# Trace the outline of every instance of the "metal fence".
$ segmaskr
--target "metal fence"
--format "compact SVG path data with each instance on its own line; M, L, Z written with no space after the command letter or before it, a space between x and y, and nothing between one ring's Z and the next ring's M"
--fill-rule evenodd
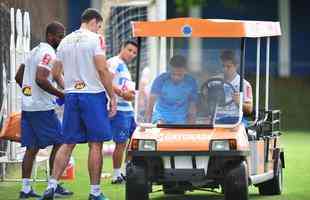
M2 105L3 99L3 76L2 72L4 67L6 68L7 76L8 77L9 76L10 56L9 52L10 42L10 13L8 8L2 3L0 5L0 73L0 101L0 105ZM7 144L7 142L5 141L0 140L0 156L2 156L6 150ZM2 119L1 122L2 124Z
M10 48L9 50L10 44L10 13L8 8L2 3L0 5L0 95L0 104L2 107L3 99L3 67L5 67L7 73L7 77L9 76L10 56L9 51L10 53ZM8 146L8 142L3 140L0 140L0 156L4 155L6 151ZM0 116L1 121L0 122L2 127L3 120L2 116ZM2 170L0 167L0 178L2 175Z

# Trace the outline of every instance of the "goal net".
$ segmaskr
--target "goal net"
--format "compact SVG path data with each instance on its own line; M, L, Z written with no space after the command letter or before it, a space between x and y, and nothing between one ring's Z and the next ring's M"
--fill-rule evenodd
M106 28L105 33L106 37L107 51L107 57L109 58L118 54L120 50L122 43L128 40L135 39L132 36L132 32L131 21L146 21L148 17L148 4L136 4L126 3L128 4L115 5L111 6L110 10L110 14ZM140 59L141 66L145 66L148 61L148 55L147 42L144 38L141 41L140 51L141 55L140 54ZM132 73L134 79L135 72L135 68L134 64L129 65L129 69Z

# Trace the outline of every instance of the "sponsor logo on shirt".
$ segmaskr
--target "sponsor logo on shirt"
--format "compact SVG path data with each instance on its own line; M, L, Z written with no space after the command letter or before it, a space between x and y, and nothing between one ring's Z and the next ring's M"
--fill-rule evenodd
M85 88L86 84L85 85L84 81L76 81L75 84L74 88L80 90Z
M44 65L48 65L51 60L51 55L47 54L45 54L42 60L42 62Z
M32 91L31 86L26 86L22 88L22 93L26 96L31 96L32 95Z

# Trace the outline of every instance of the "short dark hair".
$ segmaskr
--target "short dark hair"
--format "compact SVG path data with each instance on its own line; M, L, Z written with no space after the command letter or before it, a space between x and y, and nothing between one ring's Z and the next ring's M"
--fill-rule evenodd
M48 34L50 34L55 35L61 31L64 31L65 29L64 25L61 23L57 21L54 21L52 22L47 25L45 34L46 40L48 36Z
M235 64L237 64L237 60L235 56L235 52L232 50L223 50L221 53L220 57L222 61L231 61Z
M181 55L175 55L170 59L169 63L172 67L181 68L187 68L187 61L185 57Z
M81 23L87 23L93 19L96 19L96 22L100 22L103 21L103 18L98 10L93 8L88 8L82 13L81 18Z
M136 41L132 40L128 40L124 42L122 46L123 47L125 47L130 44L136 47L137 49L138 47L138 45Z

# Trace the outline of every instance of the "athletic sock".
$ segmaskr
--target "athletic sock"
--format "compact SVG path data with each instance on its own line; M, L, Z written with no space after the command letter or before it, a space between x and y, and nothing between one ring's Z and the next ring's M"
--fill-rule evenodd
M120 168L116 168L115 170L114 168L113 175L113 179L118 179L116 178L121 176L121 169Z
M91 189L90 194L94 195L95 196L99 196L101 194L101 190L100 185L91 185Z
M48 182L47 190L48 189L53 188L54 190L55 191L57 187L58 183L58 181L56 179L52 178L50 178Z
M31 190L31 183L29 178L23 178L22 181L22 191L25 193L29 193Z

